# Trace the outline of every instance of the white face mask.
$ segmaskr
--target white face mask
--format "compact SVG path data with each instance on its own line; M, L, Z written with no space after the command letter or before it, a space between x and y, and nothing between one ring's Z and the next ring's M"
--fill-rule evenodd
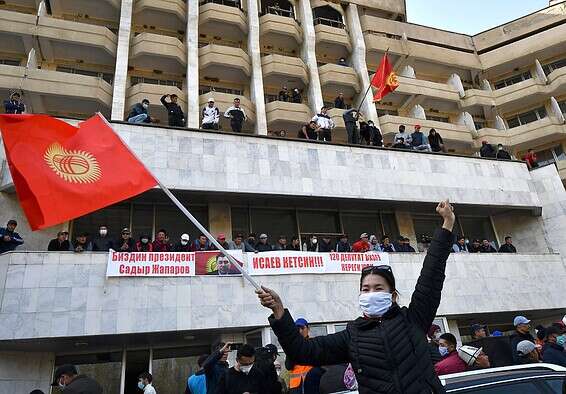
M316 244L317 243L317 239L315 238L314 238L311 240L312 244Z
M107 229L101 229L99 232L101 236L103 236L107 235Z
M147 109L149 106L148 104L144 103L142 104L143 108Z
M240 371L245 374L249 374L253 366L253 363L252 365L242 366L239 367Z
M188 244L188 240L181 240L181 244L183 245L187 245Z
M392 294L387 292L369 292L365 293L361 293L359 297L359 304L360 308L365 316L372 317L380 317L388 311L392 304Z

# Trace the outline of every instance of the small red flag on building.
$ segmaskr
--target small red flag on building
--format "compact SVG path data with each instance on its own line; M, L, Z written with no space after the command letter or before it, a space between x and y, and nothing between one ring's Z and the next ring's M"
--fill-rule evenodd
M377 90L374 95L374 102L379 101L388 94L396 89L399 85L396 73L395 73L386 53L383 57L379 66L371 81L371 85L378 89Z
M43 229L75 218L137 195L157 185L157 181L122 141L102 115L98 114L75 127L65 122L46 115L0 115L0 129L3 139L8 163L19 200L32 230Z

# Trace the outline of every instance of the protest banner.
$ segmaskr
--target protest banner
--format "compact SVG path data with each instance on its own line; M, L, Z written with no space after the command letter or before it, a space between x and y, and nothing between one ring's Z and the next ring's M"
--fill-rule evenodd
M364 267L374 265L389 265L389 255L386 253L375 252L359 253L324 253L292 251L272 251L274 252L252 253L246 253L247 264L248 272L252 275L271 275L294 274L318 274L341 273L360 273Z

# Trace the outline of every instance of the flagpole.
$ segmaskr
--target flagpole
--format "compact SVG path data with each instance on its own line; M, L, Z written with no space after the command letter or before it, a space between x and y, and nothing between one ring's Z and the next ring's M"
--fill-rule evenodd
M230 262L257 291L262 291L261 287L241 265L236 260L233 256L229 254L227 250L222 247L222 246L210 233L187 209L173 194L145 165L139 158L137 154L129 148L129 146L124 142L119 134L115 132L112 126L104 116L99 112L96 114L101 117L120 139L124 145L128 148L130 152L146 169L153 177L156 181L158 185L171 200L181 211L208 239Z
M372 87L371 80L366 91L362 98L362 100L359 105L356 111L356 116L359 117L359 114L361 107L365 101L368 93ZM389 50L389 46L384 54L384 57L387 56Z

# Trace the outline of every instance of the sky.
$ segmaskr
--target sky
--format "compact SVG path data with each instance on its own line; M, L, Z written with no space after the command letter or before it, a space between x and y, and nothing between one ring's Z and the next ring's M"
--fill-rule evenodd
M473 35L518 18L548 6L549 0L406 0L408 22L420 24L451 31Z

